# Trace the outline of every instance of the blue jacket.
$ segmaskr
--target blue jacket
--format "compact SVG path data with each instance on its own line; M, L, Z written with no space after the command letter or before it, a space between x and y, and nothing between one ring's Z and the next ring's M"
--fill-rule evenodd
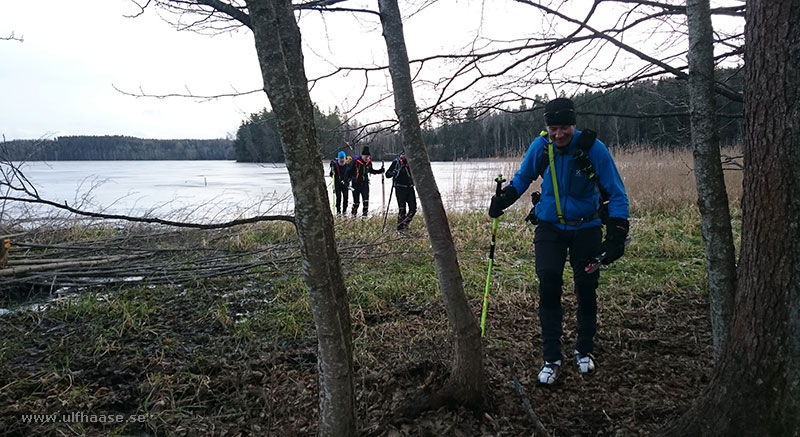
M558 218L550 166L546 163L539 164L541 160L548 161L547 155L542 152L548 145L549 138L540 136L533 141L511 183L520 197L537 177L542 177L541 198L534 211L539 221L550 223L564 230L572 230L600 226L602 221L596 214L598 210L600 194L594 182L583 172L575 167L573 155L581 131L576 129L570 144L563 150L554 145L554 165L556 173L560 203L564 220L573 224L561 224ZM623 183L613 159L606 146L600 140L596 140L589 150L588 156L593 165L599 183L609 195L609 216L626 219L629 217L629 201ZM543 174L538 174L538 168L544 168Z

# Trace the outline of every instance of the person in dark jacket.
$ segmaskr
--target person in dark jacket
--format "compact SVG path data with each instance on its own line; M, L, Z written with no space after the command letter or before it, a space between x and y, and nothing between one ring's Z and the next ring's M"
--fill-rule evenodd
M585 268L594 257L605 253L602 264L609 264L622 256L629 226L629 202L621 177L610 153L603 143L595 138L586 152L594 171L588 172L581 169L575 157L582 131L575 129L576 119L573 101L565 98L558 98L546 103L545 110L547 132L533 141L513 179L500 193L492 197L489 213L490 217L499 217L507 207L514 203L537 177L542 177L541 196L534 210L536 225L534 236L535 268L539 283L539 315L542 337L543 364L538 375L539 383L546 385L554 384L559 374L563 357L561 346L563 312L561 304L563 271L567 257L572 268L577 299L577 338L572 352L580 373L594 372L593 340L596 333L598 270L586 274ZM600 207L601 189L607 199L606 235L603 241Z
M377 170L373 169L369 148L370 147L366 146L362 150L361 155L354 156L349 167L349 178L351 182L353 193L353 199L352 216L356 216L361 198L363 202L362 218L368 215L370 191L369 193L369 174L380 174L384 173L384 167Z
M397 230L401 232L408 229L411 221L416 213L416 199L413 179L411 173L406 156L403 150L398 157L393 160L389 168L386 172L386 178L392 178L398 207Z
M330 162L330 175L333 179L335 195L336 215L341 216L347 212L348 196L348 180L347 175L348 171L346 155L344 151L339 151L336 159L335 159Z

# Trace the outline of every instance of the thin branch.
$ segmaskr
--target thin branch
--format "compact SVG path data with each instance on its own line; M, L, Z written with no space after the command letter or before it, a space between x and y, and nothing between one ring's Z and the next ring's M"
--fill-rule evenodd
M15 36L15 32L14 34L13 30L9 36L0 36L0 40L7 41L13 41L24 42L24 37L20 36L20 37Z
M167 220L154 217L140 217L117 214L109 214L86 211L74 208L65 203L63 204L48 200L39 198L23 198L8 196L0 196L0 200L47 205L58 209L67 211L78 215L96 218L116 220L121 220L140 223L159 224L184 228L205 229L217 229L231 227L245 224L269 221L283 221L294 223L294 217L289 215L267 215L257 216L225 222L213 224L205 224Z
M199 3L204 4L231 17L251 29L251 23L249 15L244 10L245 8L235 6L231 4L223 2L219 0L198 0Z
M264 89L258 89L242 92L222 93L207 95L200 95L192 93L187 89L187 93L150 94L145 92L140 86L140 92L136 93L123 90L112 84L112 87L118 92L124 95L139 98L152 98L161 99L177 97L184 98L190 98L195 99L199 102L206 102L221 98L234 97L238 97L252 94L263 93Z

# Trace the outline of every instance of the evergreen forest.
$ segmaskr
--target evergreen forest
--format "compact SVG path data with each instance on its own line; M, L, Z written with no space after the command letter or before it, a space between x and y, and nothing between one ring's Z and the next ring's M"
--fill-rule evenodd
M183 139L177 140L155 139L143 139L126 136L64 136L51 139L27 140L16 140L0 143L0 158L12 161L54 161L77 160L231 160L235 158L233 151L233 141L226 139Z

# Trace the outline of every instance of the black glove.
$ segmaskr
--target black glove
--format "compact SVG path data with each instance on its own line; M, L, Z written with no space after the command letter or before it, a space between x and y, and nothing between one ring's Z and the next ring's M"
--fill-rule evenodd
M536 215L535 210L536 206L540 200L541 194L539 191L533 191L531 194L532 207L525 219L529 223L534 226L538 224L538 218Z
M387 171L386 170L385 177L388 178L392 178L397 174L397 170L389 168L391 169Z
M606 265L620 258L624 254L625 242L629 229L629 222L625 219L613 217L608 217L606 225L606 237L601 246L601 252L605 252L605 256L601 262Z
M520 197L513 186L509 184L499 192L501 193L492 196L488 213L491 218L496 218L502 215L504 210L515 202Z

